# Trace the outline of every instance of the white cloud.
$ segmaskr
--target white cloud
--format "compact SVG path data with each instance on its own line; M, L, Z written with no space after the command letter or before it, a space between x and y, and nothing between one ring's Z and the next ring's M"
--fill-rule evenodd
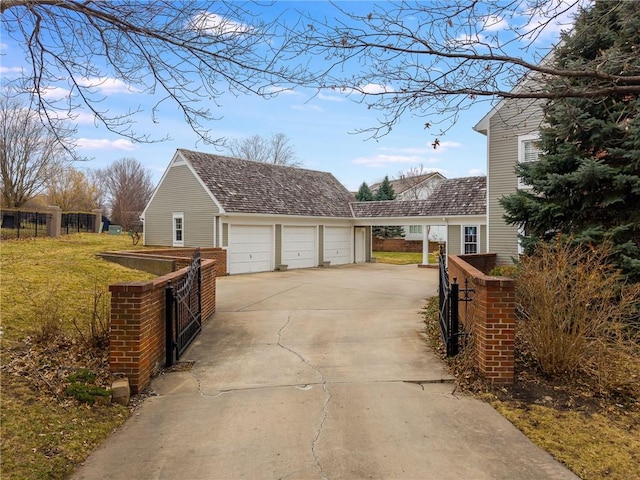
M4 51L9 49L9 45L7 43L1 42L0 43L0 51Z
M242 24L216 14L208 12L201 12L193 17L190 22L192 28L204 34L213 36L230 35L239 35L244 34L250 31L250 27L248 25Z
M394 92L394 89L385 85L369 83L360 88L364 93L369 94L390 93Z
M320 100L322 100L334 102L341 102L345 101L345 98L343 97L338 96L334 95L327 95L320 93L319 92L315 98L317 98Z
M127 139L107 140L109 139L97 139L79 138L76 143L77 149L92 150L108 150L131 151L136 150L137 146Z
M323 108L317 105L311 104L303 104L301 105L293 105L291 108L295 110L306 111L324 112Z
M23 72L23 67L10 67L0 66L0 74L6 75L10 74L17 73L19 74Z
M95 124L95 116L93 113L81 112L79 113L74 113L71 115L71 119L75 122L79 124L84 124L88 125L91 124Z
M476 168L468 170L468 175L471 176L484 176L485 174L484 170Z
M273 86L269 86L264 88L264 93L266 94L279 95L299 95L299 93L294 91L293 89L288 88L284 88Z
M497 31L507 29L509 28L509 23L503 18L495 15L491 15L483 18L483 23L482 30L487 31Z
M59 100L65 98L69 96L69 90L61 87L46 87L40 89L40 95L48 100L53 101Z
M78 84L83 87L96 89L102 93L109 95L120 93L125 93L129 94L134 93L138 93L140 92L118 79L106 77L83 77L78 80Z

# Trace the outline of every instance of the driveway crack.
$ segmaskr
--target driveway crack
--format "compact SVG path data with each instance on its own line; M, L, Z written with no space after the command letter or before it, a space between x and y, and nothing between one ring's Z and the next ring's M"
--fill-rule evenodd
M294 312L290 312L285 323L278 331L278 345L285 350L291 353L297 357L304 363L318 374L321 380L322 387L326 395L325 400L323 405L322 418L321 422L317 430L311 446L311 451L321 476L323 480L329 480L324 471L317 454L316 449L318 443L328 416L328 406L332 396L325 378L322 372L299 353L291 348L282 343L282 333L289 324Z

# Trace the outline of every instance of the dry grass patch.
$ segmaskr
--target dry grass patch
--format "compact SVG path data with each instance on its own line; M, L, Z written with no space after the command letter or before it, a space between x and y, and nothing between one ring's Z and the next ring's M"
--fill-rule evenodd
M640 478L640 408L627 409L613 406L612 410L604 408L597 413L568 410L559 410L555 407L511 401L493 400L492 404L504 417L508 419L535 443L558 459L584 480L627 480L633 478Z
M77 372L86 372L86 390L98 392L109 387L111 381L107 361L109 302L108 284L117 282L151 279L150 274L125 268L95 257L100 252L135 248L130 237L89 234L74 234L55 239L45 238L3 241L0 253L2 292L0 303L2 323L2 344L0 378L2 390L2 437L0 443L3 479L62 479L98 445L104 438L128 417L127 408L97 402L91 405L78 400L79 395L69 396L67 390Z
M373 256L376 260L376 262L380 263L400 265L415 264L422 264L422 253L402 252L373 252ZM437 257L430 253L429 254L429 262L437 266Z

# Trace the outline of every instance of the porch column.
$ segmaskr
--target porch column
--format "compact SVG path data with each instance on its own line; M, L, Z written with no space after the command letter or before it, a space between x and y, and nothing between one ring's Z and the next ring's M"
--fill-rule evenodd
M423 230L423 244L422 255L423 253L422 265L429 265L429 247L428 249L429 244L428 240L429 232L430 227L426 225L423 225L422 232Z

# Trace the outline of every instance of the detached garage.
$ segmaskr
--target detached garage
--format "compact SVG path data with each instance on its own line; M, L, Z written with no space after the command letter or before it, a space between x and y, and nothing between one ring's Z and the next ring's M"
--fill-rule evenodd
M144 245L184 247L221 247L227 250L227 271L232 274L272 271L285 264L290 269L315 267L328 262L331 266L371 261L371 225L447 225L447 232L460 239L461 228L475 228L478 234L464 245L482 253L486 247L481 228L486 224L486 182L484 177L442 180L427 200L357 202L349 191L330 173L249 161L211 154L178 149L143 212ZM449 237L446 244L455 245L455 238ZM423 244L423 258L428 256Z
M227 248L227 271L231 274L251 273L274 270L285 264L288 269L317 267L322 261L330 261L332 266L352 262L351 253L353 215L350 204L354 199L348 190L329 173L248 161L222 156L178 149L143 213L145 228L144 245L177 245L173 238L180 237L180 246L188 247L207 246ZM322 231L325 223L333 225Z

